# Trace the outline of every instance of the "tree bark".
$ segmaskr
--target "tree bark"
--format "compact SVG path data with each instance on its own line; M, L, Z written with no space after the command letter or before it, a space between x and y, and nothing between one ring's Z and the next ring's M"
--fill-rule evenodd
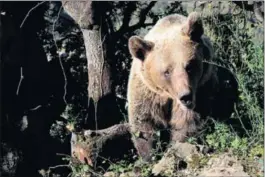
M76 2L72 1L63 1L63 6L65 10L77 23L81 29L83 34L86 51L87 62L88 72L88 82L89 80L88 89L88 93L90 98L96 103L105 95L111 93L111 86L112 84L110 78L111 74L110 69L108 62L104 62L107 60L108 56L106 56L106 44L108 36L106 29L106 23L104 23L105 14L104 8L101 8L105 5L104 3L98 4L100 2L90 1L80 1Z
M110 67L107 61L105 61L107 56L106 55L106 50L104 41L106 38L107 33L106 35L105 33L105 38L103 37L102 39L102 35L100 30L92 30L82 29L86 51L87 60L88 72L89 70L88 78L89 82L88 89L89 98L90 96L92 98L94 103L97 103L101 97L110 93L111 93L111 83L112 85L110 78Z
M62 1L64 9L73 19L80 27L83 34L84 42L86 50L87 63L88 75L88 117L84 123L83 128L96 129L100 129L105 128L112 125L117 122L119 111L115 106L116 104L115 93L113 89L111 66L110 64L112 60L111 52L107 52L107 47L109 51L110 50L108 46L109 44L110 35L108 31L106 18L106 10L109 6L109 2L85 1L80 1L76 2L72 1Z

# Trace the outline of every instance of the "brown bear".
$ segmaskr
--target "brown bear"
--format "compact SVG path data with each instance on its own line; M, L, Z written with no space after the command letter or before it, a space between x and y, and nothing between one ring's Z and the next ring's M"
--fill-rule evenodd
M187 17L177 14L167 16L159 20L144 38L133 36L129 39L129 50L133 59L129 78L127 94L128 102L128 110L129 122L132 127L132 138L139 155L145 160L149 161L151 157L156 130L161 128L170 129L171 135L171 141L183 141L192 133L196 131L196 123L200 116L194 109L196 105L196 91L207 82L210 80L215 80L215 76L211 65L204 65L202 61L211 61L214 56L213 49L210 41L204 34L203 24L198 13L193 12Z

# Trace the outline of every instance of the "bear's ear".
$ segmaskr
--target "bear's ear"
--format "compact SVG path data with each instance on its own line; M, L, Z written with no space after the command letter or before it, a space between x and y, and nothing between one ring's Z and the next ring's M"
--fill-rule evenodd
M189 36L191 40L196 41L200 41L202 34L203 36L204 31L200 14L196 12L193 12L188 16L187 21L184 25L181 30L183 35Z
M132 36L129 40L129 50L131 55L136 58L141 60L142 61L143 61L148 53L149 52L153 49L154 45L154 43L149 41L147 41L137 36Z

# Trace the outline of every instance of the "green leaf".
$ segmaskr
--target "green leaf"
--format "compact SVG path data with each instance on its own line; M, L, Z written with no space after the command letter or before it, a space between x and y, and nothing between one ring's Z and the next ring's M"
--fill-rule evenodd
M83 171L86 172L90 171L89 170L89 167L86 165L83 166Z

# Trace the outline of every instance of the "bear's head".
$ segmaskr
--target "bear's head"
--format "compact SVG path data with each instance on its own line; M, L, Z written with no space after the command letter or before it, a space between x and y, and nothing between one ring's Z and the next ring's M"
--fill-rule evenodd
M163 96L169 97L181 103L185 108L192 109L195 107L196 95L196 91L203 79L203 60L211 58L212 54L211 45L203 34L203 26L199 14L193 12L184 21L183 19L179 20L180 16L169 16L162 19L151 29L144 39L137 36L132 36L129 40L129 50L137 67L139 73L144 83L153 91Z

